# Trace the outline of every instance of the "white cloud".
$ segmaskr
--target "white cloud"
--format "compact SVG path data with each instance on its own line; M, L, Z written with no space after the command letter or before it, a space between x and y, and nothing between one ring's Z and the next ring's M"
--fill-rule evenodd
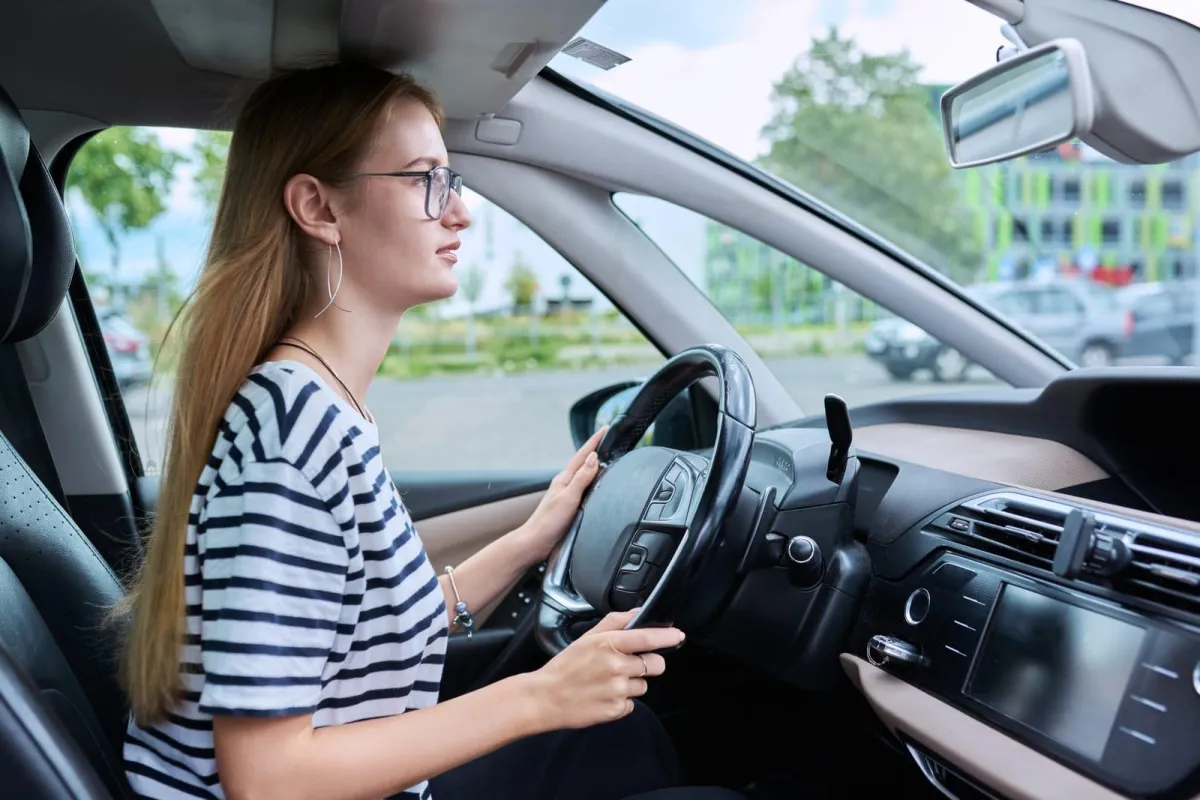
M825 33L816 0L760 0L742 38L708 48L691 50L674 44L656 44L632 50L630 63L590 78L594 84L689 129L741 157L752 158L760 153L758 131L771 115L770 89L815 36ZM962 0L898 0L889 13L870 13L864 0L849 0L840 31L852 37L867 53L892 53L907 49L924 68L924 81L954 83L995 62L996 47L1005 43L999 32L1001 20Z

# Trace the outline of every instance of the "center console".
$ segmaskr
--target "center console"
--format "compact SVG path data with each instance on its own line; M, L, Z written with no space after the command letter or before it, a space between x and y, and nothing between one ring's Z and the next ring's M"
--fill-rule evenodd
M1200 632L1173 621L1145 616L1108 602L959 555L944 552L900 581L874 581L851 642L851 651L883 669L1128 797L1193 797L1200 788Z

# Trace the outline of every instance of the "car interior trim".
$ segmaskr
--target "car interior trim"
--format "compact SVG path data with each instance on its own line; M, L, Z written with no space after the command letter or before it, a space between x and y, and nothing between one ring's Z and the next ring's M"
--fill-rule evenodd
M1013 800L1059 800L1063 798L1088 798L1092 800L1118 800L1119 795L1003 733L854 655L844 653L839 657L845 673L890 731L909 736L996 791Z

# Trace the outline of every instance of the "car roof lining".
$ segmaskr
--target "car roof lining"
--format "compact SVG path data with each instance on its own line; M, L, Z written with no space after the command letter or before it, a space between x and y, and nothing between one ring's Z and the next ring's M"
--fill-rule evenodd
M287 0L106 0L13 0L0 6L0 81L22 110L65 113L107 124L205 128L227 125L230 102L272 69L329 57L331 52L412 73L439 93L449 118L468 119L498 112L578 32L603 4L603 0L505 0ZM135 46L112 46L129 41Z

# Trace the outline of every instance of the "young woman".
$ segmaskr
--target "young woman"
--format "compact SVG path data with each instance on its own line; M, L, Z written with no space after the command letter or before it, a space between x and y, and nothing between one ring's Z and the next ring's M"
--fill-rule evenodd
M122 675L132 706L124 758L131 784L142 796L304 799L515 797L615 798L671 784L674 758L654 717L633 703L666 665L656 651L682 641L678 629L623 630L629 615L612 615L543 667L443 703L437 702L448 631L495 598L558 544L596 472L595 436L570 460L528 522L441 577L436 575L383 463L375 421L362 402L405 310L453 295L459 233L471 223L441 136L442 114L433 95L405 77L361 66L332 65L275 76L250 95L237 120L207 260L184 317L165 468L153 534L130 598Z

